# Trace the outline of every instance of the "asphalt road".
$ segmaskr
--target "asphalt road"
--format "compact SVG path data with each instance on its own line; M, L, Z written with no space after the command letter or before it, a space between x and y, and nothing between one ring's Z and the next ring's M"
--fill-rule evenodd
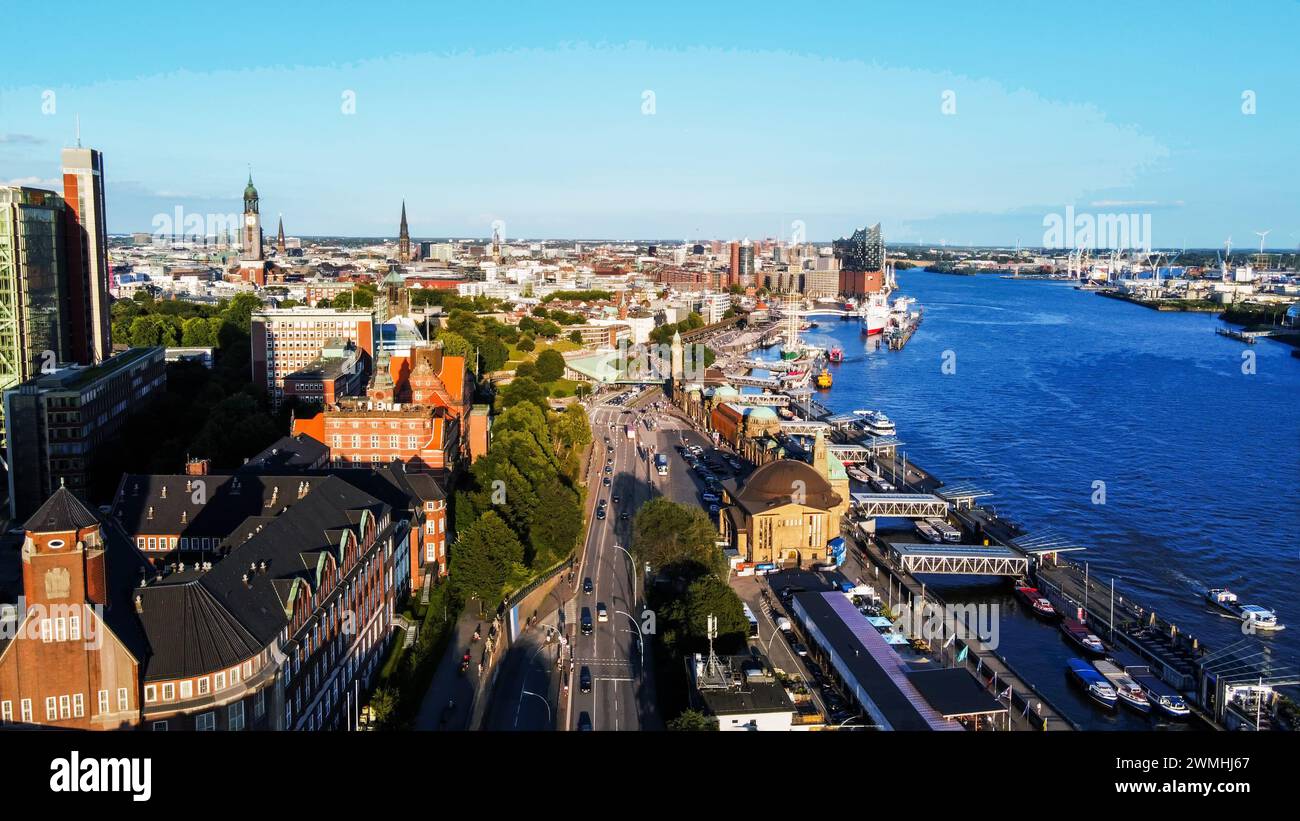
M594 443L589 476L590 523L578 571L578 579L591 578L593 593L583 593L580 587L576 597L573 664L567 713L569 727L576 730L587 723L593 730L624 730L657 729L663 725L655 711L652 677L647 668L650 637L640 631L643 602L640 573L635 573L629 553L631 520L639 506L658 493L652 462L656 435L642 424L643 414L623 407L598 404L590 413ZM591 691L583 694L579 685L583 667L590 671ZM581 630L584 609L591 616L592 634L584 635ZM600 499L609 500L605 519L597 519L595 511ZM628 439L624 427L629 422L635 423L635 438ZM603 603L607 619L600 622L597 608ZM601 481L608 476L609 487ZM619 516L627 511L628 520Z

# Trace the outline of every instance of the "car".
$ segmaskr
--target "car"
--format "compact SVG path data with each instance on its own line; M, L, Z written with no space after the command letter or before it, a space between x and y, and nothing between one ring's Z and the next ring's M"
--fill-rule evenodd
M598 520L604 520L606 517L606 512L604 507L597 508L596 516Z
M579 683L579 688L581 693L590 693L592 688L592 679L590 670L586 665L580 668Z
M584 711L579 714L577 729L578 727L578 731L586 732L593 731L592 723L589 713Z
M607 487L611 485L611 481L609 477L605 476L602 481L603 486Z
M629 519L629 513L626 511L622 511L619 518L624 521Z
M710 492L704 492L701 496L702 501L709 503L715 503L719 501L719 497L715 494Z
M605 466L604 473L607 474L612 474L613 468L612 469L612 464L608 464Z
M717 515L720 510L719 506L716 504L710 504L708 510L711 515Z
M608 612L604 603L597 603L597 620L603 623L608 622Z
M616 494L612 496L612 502L617 505L620 501L620 496Z
M808 648L801 642L795 640L792 644L792 648L796 654L802 657L806 657L808 654Z
M585 577L583 581L582 587L584 594L591 594L594 588L593 583L590 577Z
M590 608L584 607L581 612L580 622L582 635L590 635L594 628Z

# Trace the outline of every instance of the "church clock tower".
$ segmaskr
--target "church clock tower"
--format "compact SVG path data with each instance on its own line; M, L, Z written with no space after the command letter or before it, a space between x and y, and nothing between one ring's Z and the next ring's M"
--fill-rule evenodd
M259 209L259 197L250 175L248 183L244 192L244 209L242 231L242 259L260 261L264 259L263 240Z

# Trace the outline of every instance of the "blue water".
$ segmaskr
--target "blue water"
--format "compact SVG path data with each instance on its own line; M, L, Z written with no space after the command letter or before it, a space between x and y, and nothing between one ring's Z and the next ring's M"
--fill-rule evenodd
M1216 615L1201 598L1208 587L1229 586L1246 602L1274 607L1291 629L1258 640L1280 664L1300 673L1300 417L1300 362L1286 345L1269 341L1250 346L1215 335L1216 315L1163 313L1049 282L954 276L911 270L898 273L900 293L916 297L926 313L923 323L902 351L885 351L861 337L856 323L823 316L804 337L814 345L843 347L846 361L833 367L834 387L818 397L835 412L874 407L894 418L908 458L948 482L968 478L995 493L987 502L1031 533L1047 528L1064 533L1088 550L1073 557L1088 562L1094 578L1109 582L1214 648L1241 640L1237 621ZM1069 653L1052 628L1022 616L1003 621L1003 654L1084 726L1129 726L1144 719L1103 718L1066 685L1062 668ZM1094 504L1094 482L1105 482L1105 504ZM1243 352L1255 356L1255 374L1243 374ZM1002 600L1006 591L991 590L987 600ZM943 373L945 353L956 371ZM1003 609L1018 613L1007 596Z

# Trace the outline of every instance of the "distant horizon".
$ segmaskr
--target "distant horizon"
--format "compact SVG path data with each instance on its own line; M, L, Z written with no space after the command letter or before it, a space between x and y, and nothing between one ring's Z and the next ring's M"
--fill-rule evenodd
M58 43L58 59L12 59L0 83L0 181L60 189L60 147L79 143L104 153L107 229L119 234L173 215L238 215L245 181L252 172L266 222L283 213L287 230L307 224L320 236L385 236L395 231L403 200L413 234L488 235L501 222L506 236L824 237L846 236L873 213L891 244L1000 247L1049 245L1045 221L1070 209L1098 220L1138 217L1151 227L1142 247L1258 246L1257 231L1288 247L1300 239L1300 171L1292 136L1300 131L1300 109L1289 104L1300 81L1291 35L1300 25L1300 4L1262 10L1263 26L1226 25L1231 12L1215 6L1156 0L1139 13L1160 23L1164 46L1154 51L1148 38L1109 38L1105 49L1062 50L1078 20L1071 9L940 3L925 6L838 4L799 10L792 29L789 8L774 4L661 4L650 10L576 1L556 8L526 6L488 15L470 5L369 4L365 14L335 0L320 0L306 22L298 9L231 1L222 17L250 21L269 36L245 43L214 24L207 8L180 5L161 15L88 4L67 27L28 3L5 19L14 43ZM1099 19L1132 19L1132 5L1099 1L1088 8ZM1230 71L1204 72L1209 54L1231 54Z

